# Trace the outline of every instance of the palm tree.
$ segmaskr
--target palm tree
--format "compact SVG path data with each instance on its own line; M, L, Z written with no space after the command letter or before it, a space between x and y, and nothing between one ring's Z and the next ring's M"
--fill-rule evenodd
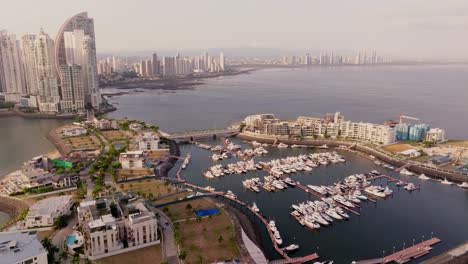
M61 251L59 255L59 258L63 260L69 259L68 258L68 253L65 251Z

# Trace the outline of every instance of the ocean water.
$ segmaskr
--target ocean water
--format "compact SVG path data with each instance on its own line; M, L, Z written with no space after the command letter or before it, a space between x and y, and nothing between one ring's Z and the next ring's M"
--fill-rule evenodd
M419 118L421 122L446 129L448 137L455 139L463 139L468 137L468 122L464 121L468 115L468 65L439 65L435 66L322 67L316 67L292 69L276 69L262 70L249 74L204 80L204 84L195 86L193 90L177 91L146 90L142 93L113 97L109 101L115 104L118 110L109 114L110 117L121 118L142 119L158 125L168 132L178 132L202 129L222 128L241 120L247 115L257 113L275 113L279 118L293 119L300 115L320 116L340 110L347 120L375 122L380 123L390 119L397 120L402 114ZM105 89L106 92L115 92L115 89Z
M464 121L468 115L468 73L468 66L433 66L328 67L313 67L305 69L278 69L262 70L251 74L210 79L190 90L178 91L161 91L155 90L110 98L110 102L115 104L118 110L109 114L110 117L119 118L141 119L159 126L165 131L180 132L201 129L221 128L241 120L248 114L261 113L275 113L279 118L290 119L300 115L321 116L329 112L341 111L348 120L358 121L383 122L390 119L397 120L401 114L417 117L423 122L446 129L449 137L455 139L466 139L468 135L468 123ZM289 188L283 192L270 193L263 190L258 194L245 190L241 182L246 178L266 176L264 172L258 171L239 176L233 175L211 180L204 178L201 172L215 163L210 158L210 152L198 148L192 145L182 145L182 156L189 151L192 155L192 162L182 174L187 181L202 186L211 186L219 190L231 190L238 195L239 199L250 204L256 202L265 218L275 220L286 245L295 243L302 248L291 256L302 256L316 252L321 256L321 260L332 259L337 263L348 263L352 261L382 257L411 244L435 236L442 240L426 258L433 256L466 241L468 234L466 223L468 216L468 192L456 186L447 186L431 181L422 181L414 177L406 177L379 167L367 159L345 152L340 152L348 161L344 164L336 164L315 169L312 173L296 174L291 177L305 184L331 184L355 173L364 173L377 169L386 174L421 185L421 190L410 193L392 184L388 184L394 191L393 196L375 203L363 203L360 209L361 216L351 215L350 221L336 222L331 226L314 231L302 227L290 214L292 204L315 199L297 188ZM281 150L269 148L270 156L257 159L264 160L312 152L314 150L296 149ZM279 256L274 250L265 229L259 226L264 251L268 258L276 260ZM384 179L375 183L387 185ZM112 88L105 92L116 92ZM220 142L208 142L215 145Z

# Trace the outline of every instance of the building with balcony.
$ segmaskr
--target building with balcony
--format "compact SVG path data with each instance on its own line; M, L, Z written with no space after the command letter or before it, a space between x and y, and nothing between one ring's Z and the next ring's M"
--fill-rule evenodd
M120 153L119 160L121 164L123 169L139 169L144 168L145 157L143 151L139 150L140 151L130 151L122 153Z
M37 202L31 206L27 215L24 221L27 228L47 226L51 226L54 224L54 220L61 216L70 214L73 203L71 194L66 196L62 196L52 197L41 200Z

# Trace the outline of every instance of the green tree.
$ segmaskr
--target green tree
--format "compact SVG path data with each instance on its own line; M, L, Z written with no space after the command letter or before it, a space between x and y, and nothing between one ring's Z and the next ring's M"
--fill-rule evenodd
M55 230L61 229L67 226L67 222L65 216L62 215L62 216L57 217L54 221L54 229L57 229Z
M80 258L78 253L75 253L72 258L71 263L74 264L79 264L80 262Z
M218 241L220 243L222 243L224 239L223 236L219 236Z
M59 259L64 260L68 259L68 253L65 251L61 251L59 255Z
M179 254L179 259L184 260L186 259L187 255L187 253L186 252L182 250Z
M192 209L192 205L189 203L188 203L185 208L187 210L191 210Z

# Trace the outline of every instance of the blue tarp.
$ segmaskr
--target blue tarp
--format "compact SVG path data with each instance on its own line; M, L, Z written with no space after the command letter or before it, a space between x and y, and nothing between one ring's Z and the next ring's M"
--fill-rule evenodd
M219 213L219 210L216 208L212 208L214 209L205 210L201 210L195 211L195 215L198 217L202 217L211 215L215 215Z

